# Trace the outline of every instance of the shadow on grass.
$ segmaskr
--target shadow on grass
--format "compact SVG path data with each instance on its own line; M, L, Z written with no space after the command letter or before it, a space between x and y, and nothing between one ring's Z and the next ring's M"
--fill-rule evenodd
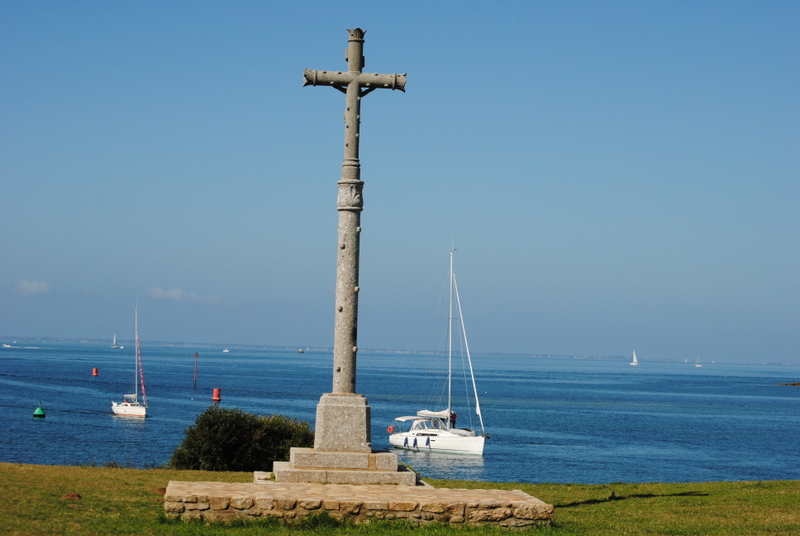
M630 499L643 499L661 497L699 497L708 496L708 493L697 492L693 492L686 492L667 494L643 494L621 495L617 495L614 491L607 498L601 499L591 499L583 501L561 504L554 505L555 508L564 508L585 505L591 505Z

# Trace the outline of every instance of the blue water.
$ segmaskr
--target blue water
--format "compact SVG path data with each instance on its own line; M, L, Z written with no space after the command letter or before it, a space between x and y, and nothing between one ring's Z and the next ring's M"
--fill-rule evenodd
M632 368L626 361L485 355L474 358L481 404L489 438L483 457L399 452L400 459L428 477L511 482L671 482L800 479L800 388L776 385L800 379L799 366L707 364L702 368L682 362L647 362ZM204 346L142 346L150 415L146 420L112 416L109 404L133 387L133 349L109 349L106 344L67 342L18 343L13 348L0 348L0 409L5 429L0 435L0 462L74 465L116 463L127 466L151 467L165 464L191 424L211 403L212 389L221 388L222 406L259 414L281 414L313 422L319 395L330 391L332 360L330 351L230 347L230 353ZM438 409L433 398L439 376L431 371L432 356L389 352L360 352L357 391L366 396L371 406L373 449L389 449L386 429L395 416L411 414L420 409ZM31 416L40 400L48 416L40 421ZM470 425L468 411L459 407L459 426ZM195 351L200 353L197 387L193 383ZM90 375L94 366L100 370L97 378Z

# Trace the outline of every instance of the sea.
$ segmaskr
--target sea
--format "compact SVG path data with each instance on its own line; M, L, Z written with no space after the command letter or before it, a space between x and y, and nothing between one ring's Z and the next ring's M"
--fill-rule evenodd
M800 381L800 365L709 363L649 360L640 354L640 366L631 366L626 358L586 358L483 354L472 356L483 421L488 438L483 456L396 451L400 460L427 478L530 483L684 482L800 479L800 386L780 385ZM329 349L173 344L142 344L142 356L149 411L148 419L113 416L110 405L134 387L134 350L130 343L120 350L100 341L12 340L0 349L0 405L4 428L0 436L0 462L61 465L117 465L147 469L165 465L195 419L212 404L213 390L220 389L219 405L261 415L278 414L314 422L317 402L332 387L332 353ZM372 449L389 450L387 429L396 416L411 415L421 409L440 409L443 379L440 356L421 352L359 351L356 392L365 395L371 408ZM454 394L470 380L459 377L452 384L459 427L480 427L473 400ZM32 416L40 403L47 416L41 420Z

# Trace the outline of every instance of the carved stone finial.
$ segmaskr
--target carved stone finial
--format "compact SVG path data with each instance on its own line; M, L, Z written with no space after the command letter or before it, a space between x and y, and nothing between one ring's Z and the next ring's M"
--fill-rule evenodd
M349 29L347 30L349 34L351 40L359 40L363 41L366 31L359 28L358 28L351 30Z

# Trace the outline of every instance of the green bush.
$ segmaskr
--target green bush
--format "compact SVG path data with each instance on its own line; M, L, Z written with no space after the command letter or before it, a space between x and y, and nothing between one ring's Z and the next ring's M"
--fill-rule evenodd
M198 416L194 424L187 428L184 439L174 452L168 464L169 468L185 470L234 471L271 471L273 461L288 460L290 447L312 447L314 440L314 434L308 422L278 415L260 416L244 412L240 409L226 409L212 406Z

